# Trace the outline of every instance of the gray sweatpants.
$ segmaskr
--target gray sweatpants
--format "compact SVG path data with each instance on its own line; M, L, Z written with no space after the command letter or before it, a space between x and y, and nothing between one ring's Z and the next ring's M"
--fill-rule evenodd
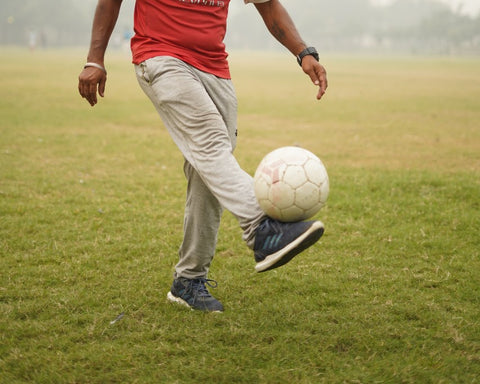
M155 106L169 133L185 158L184 171L188 182L184 221L184 237L179 252L179 261L175 269L175 276L190 278L206 277L215 252L218 230L223 209L227 209L237 218L243 233L243 239L252 249L256 228L265 216L258 204L254 194L252 177L241 169L233 154L236 143L237 115L237 100L231 80L223 79L201 71L175 58L160 55L135 66L136 73L139 84Z

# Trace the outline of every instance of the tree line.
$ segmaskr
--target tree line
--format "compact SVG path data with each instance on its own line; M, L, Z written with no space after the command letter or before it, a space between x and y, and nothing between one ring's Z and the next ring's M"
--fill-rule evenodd
M340 51L361 51L400 52L443 54L480 54L480 15L470 16L452 10L442 3L432 0L397 0L390 5L382 7L374 6L367 0L301 0L301 7L298 0L283 0L282 2L292 15L305 40L323 50ZM27 45L38 48L87 45L89 41L93 13L95 8L96 0L1 0L0 5L0 45ZM243 6L243 0L230 0L240 4L231 4L227 38L228 49L276 49L281 47L265 31L264 26L252 6ZM134 0L124 0L121 13L111 44L112 48L128 43L128 39L132 33Z

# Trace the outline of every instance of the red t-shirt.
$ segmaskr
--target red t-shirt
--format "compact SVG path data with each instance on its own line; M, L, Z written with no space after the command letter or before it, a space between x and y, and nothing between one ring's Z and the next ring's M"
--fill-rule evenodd
M228 12L229 0L136 0L134 19L134 26L135 34L131 41L131 45L133 56L133 63L138 64L152 57L165 55L175 57L201 70L215 75L222 78L230 78L230 74L227 59L227 55L223 41L226 31L226 23Z

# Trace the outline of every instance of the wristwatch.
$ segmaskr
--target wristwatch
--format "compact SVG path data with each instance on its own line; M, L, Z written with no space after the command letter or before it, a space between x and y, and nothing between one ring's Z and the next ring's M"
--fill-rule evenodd
M297 59L298 64L301 66L302 65L302 61L305 56L310 55L314 57L318 62L319 60L319 55L317 51L314 47L308 47L298 54Z

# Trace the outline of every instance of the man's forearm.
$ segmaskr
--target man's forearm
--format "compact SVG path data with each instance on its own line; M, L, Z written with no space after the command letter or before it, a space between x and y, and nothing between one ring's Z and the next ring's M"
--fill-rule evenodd
M272 0L264 3L255 4L258 11L262 17L270 33L295 56L299 54L302 50L306 48L306 45L299 34L291 18L286 10L280 2L276 0Z
M97 6L93 22L91 40L89 52L87 57L87 61L97 63L104 66L104 57L107 46L117 20L122 0L99 0Z

